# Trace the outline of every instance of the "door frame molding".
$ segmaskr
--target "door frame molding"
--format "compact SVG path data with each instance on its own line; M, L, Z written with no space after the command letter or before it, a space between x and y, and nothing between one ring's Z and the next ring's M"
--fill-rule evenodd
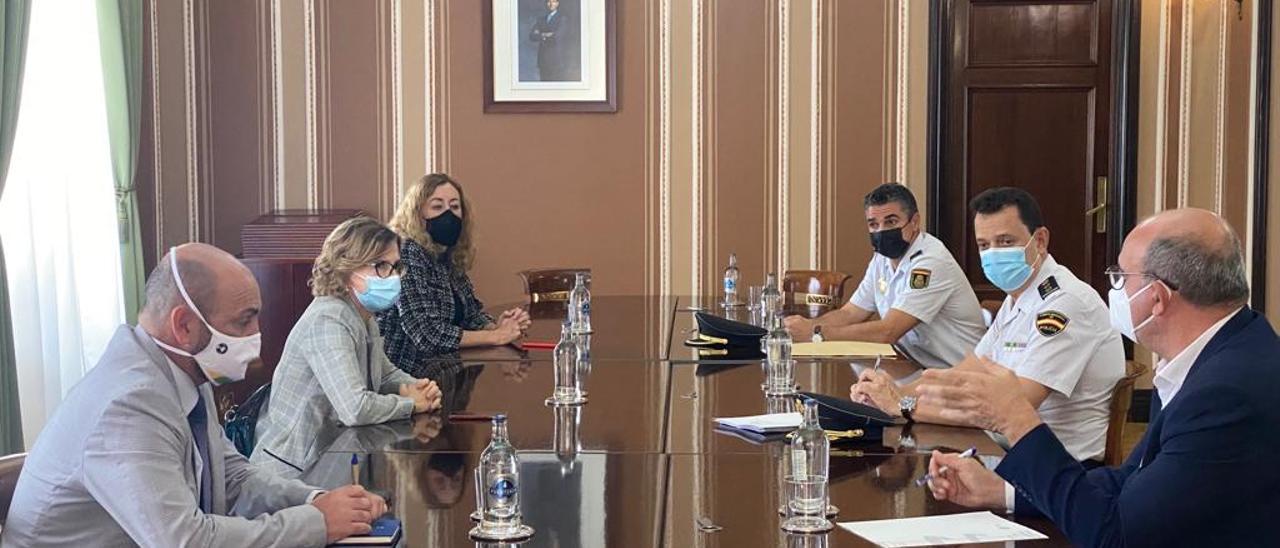
M1107 261L1114 263L1123 242L1123 237L1136 224L1138 100L1140 38L1140 0L1112 0L1112 83L1110 184L1107 200L1111 204L1107 240ZM930 227L938 226L943 205L939 199L946 174L942 155L947 127L948 76L950 71L950 50L954 47L952 31L953 0L929 0L928 95L926 170L927 222Z
M1255 14L1257 29L1255 64L1255 87L1252 196L1252 226L1250 238L1252 252L1251 293L1251 308L1265 312L1267 293L1267 246L1269 190L1270 105L1271 101L1272 21L1273 9L1272 2L1258 2Z

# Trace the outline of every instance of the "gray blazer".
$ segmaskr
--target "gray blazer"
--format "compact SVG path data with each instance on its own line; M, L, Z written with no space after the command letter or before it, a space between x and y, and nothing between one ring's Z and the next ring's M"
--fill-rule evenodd
M270 397L256 425L256 443L250 461L283 477L298 478L313 464L332 441L333 425L360 426L407 418L413 413L413 399L397 395L401 384L416 383L416 379L392 365L385 354L377 325L372 318L365 321L350 301L332 296L322 296L314 299L289 333L281 359L274 372Z
M179 401L177 385L166 358L143 329L120 326L98 363L68 394L42 432L26 460L0 541L0 547L53 546L324 546L327 532L321 511L305 502L314 489L299 481L281 479L248 463L234 448L215 419L208 422L209 453L214 457L203 468L212 477L214 513L206 515L199 510L193 435ZM211 388L206 384L199 386L209 418L216 417Z

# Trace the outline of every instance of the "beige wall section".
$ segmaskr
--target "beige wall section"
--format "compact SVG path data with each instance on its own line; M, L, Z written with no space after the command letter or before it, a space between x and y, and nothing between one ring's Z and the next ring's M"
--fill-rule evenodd
M514 300L521 291L514 271L527 267L591 265L601 293L716 291L727 252L738 251L749 283L780 267L842 269L859 276L870 254L860 213L861 195L899 170L923 198L927 11L921 3L775 0L728 1L637 0L619 3L619 112L611 115L482 113L480 2L440 0L299 0L150 2L148 8L146 117L140 187L150 264L165 246L198 238L238 252L240 225L273 207L358 207L387 218L404 186L431 168L450 171L467 185L480 220L480 257L474 277L483 297L492 302Z
M1145 0L1142 5L1139 100L1138 216L1145 217L1162 210L1183 205L1210 209L1224 216L1242 236L1246 249L1250 244L1248 229L1250 181L1248 176L1253 78L1249 68L1253 60L1254 4L1247 2L1245 11L1238 15L1235 1ZM1150 362L1151 356L1143 351L1138 358ZM1141 386L1150 387L1149 377L1139 382Z

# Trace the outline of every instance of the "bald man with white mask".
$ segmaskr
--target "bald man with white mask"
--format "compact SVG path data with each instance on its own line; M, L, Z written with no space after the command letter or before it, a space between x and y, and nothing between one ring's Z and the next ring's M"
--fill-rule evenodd
M385 501L355 485L324 493L298 481L284 480L251 465L226 438L214 412L211 386L242 380L249 362L258 358L260 291L248 269L226 252L205 244L189 244L171 249L148 278L145 304L136 327L120 326L97 365L69 393L35 443L21 474L0 543L3 548L35 546L318 546L370 530L370 523L386 511Z
M972 460L935 452L930 464L934 497L967 506L1003 509L1005 480L1030 504L1018 505L1016 512L1047 515L1076 546L1276 546L1275 518L1280 515L1280 468L1274 464L1280 449L1280 407L1274 404L1280 389L1280 340L1265 317L1247 306L1249 292L1242 246L1232 229L1217 215L1197 208L1164 212L1140 224L1127 236L1116 267L1107 270L1112 284L1109 299L1111 322L1116 329L1158 355L1152 417L1144 436L1124 465L1087 470L1075 460L1017 390L1017 376L995 363L980 361L946 371L925 371L918 389L921 399L944 410L948 417L1004 434L1012 446L994 472Z

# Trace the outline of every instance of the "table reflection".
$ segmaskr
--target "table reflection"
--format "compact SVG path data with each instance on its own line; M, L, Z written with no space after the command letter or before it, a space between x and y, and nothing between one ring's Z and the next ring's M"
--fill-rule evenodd
M670 480L663 537L665 546L741 546L764 547L821 546L840 547L873 545L840 527L824 535L794 535L781 532L778 509L782 502L777 480L782 459L766 454L716 454L712 455L671 455ZM927 489L915 486L912 479L926 468L927 456L914 454L895 454L864 457L832 457L830 469L830 502L841 509L834 522L899 518L963 512L967 509L933 499ZM1018 520L1050 536L1049 542L1036 542L1035 546L1069 545L1046 520ZM714 524L714 530L704 527L706 523Z
M761 364L699 364L685 363L671 365L671 382L670 427L668 431L667 448L670 453L760 453L779 441L760 443L714 429L713 418L752 415L782 411L788 407L784 399L766 397L760 387L765 375ZM982 455L1002 455L1004 450L980 430L925 424L912 424L907 431L902 427L886 427L882 440L834 444L833 455L844 450L846 455L895 453L899 451L962 450L974 445ZM849 386L857 379L857 371L872 364L875 360L796 360L795 378L800 390L847 397ZM887 360L881 366L887 370L892 366Z
M546 452L524 452L520 453L523 521L536 529L534 537L518 545L531 547L550 546L563 548L613 546L657 547L666 484L667 456L658 454L577 454L566 461L565 456ZM479 460L473 455L454 453L417 453L379 452L362 455L361 483L368 489L387 495L394 515L403 522L404 537L401 546L500 546L492 543L477 543L468 538L475 498L473 483L468 480ZM315 485L330 488L351 483L350 454L328 453L303 479Z

